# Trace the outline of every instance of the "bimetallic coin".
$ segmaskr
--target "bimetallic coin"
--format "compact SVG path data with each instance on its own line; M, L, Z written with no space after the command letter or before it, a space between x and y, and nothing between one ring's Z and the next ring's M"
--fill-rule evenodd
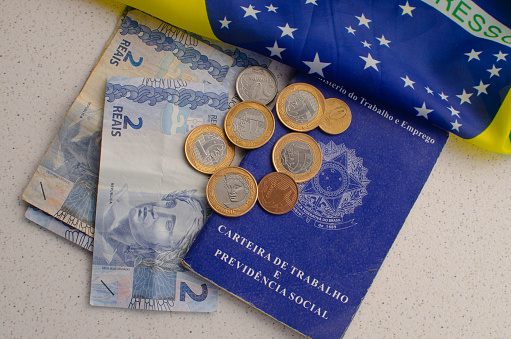
M240 216L248 212L254 205L257 199L258 190L257 183L255 179L250 172L242 168L233 166L231 167L225 167L215 172L210 178L207 184L206 191L207 200L212 209L223 216L232 217Z
M339 134L343 132L348 128L351 123L352 117L351 111L348 105L343 101L339 99L335 98L329 98L325 100L326 106L325 113L319 125L319 128L326 133L334 135Z
M236 90L238 95L242 101L257 101L264 105L269 104L276 96L278 89L276 77L266 68L258 66L253 66L245 69L239 74L236 80Z
M258 189L258 200L261 207L270 213L279 215L284 214L292 210L298 200L299 193L297 185L293 178L286 174L281 172L273 172L268 174L259 182Z
M272 153L273 164L276 170L290 175L296 182L304 182L310 180L317 174L321 167L322 161L322 155L320 147L314 139L307 134L299 133L287 133L275 143Z
M228 141L222 128L215 125L207 124L196 127L190 132L185 141L185 155L190 165L198 171L207 174L211 174L219 169L230 165L234 157L234 145Z
M311 85L303 83L296 83L288 86L282 90L277 99L276 106L277 115L283 124L292 130L300 132L310 131L318 126L323 117L325 109L325 100L323 95L318 89Z
M272 137L275 127L275 121L272 113L266 106L258 102L252 101L245 101L238 104L231 108L227 114L224 121L224 130L229 140L235 145L245 149L252 149L257 148L263 145Z

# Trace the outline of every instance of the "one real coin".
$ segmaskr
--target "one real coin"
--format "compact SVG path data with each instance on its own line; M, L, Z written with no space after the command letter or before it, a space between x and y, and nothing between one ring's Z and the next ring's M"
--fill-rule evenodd
M272 153L272 158L273 164L276 170L287 174L293 178L298 183L307 181L313 178L320 170L322 163L322 155L321 150L318 144L313 138L306 134L293 132L283 135L275 144Z
M310 131L318 126L323 117L325 109L325 100L323 94L315 87L309 84L301 83L294 83L284 88L277 98L276 105L277 116L284 125L293 131L302 132Z
M255 101L244 101L231 108L224 119L224 129L227 137L236 146L246 149L254 149L260 147L270 140L275 130L275 120L271 111L264 105Z
M218 126L210 124L205 124L194 128L188 135L185 141L185 155L187 160L193 168L202 173L211 174L219 169L230 165L233 160L235 152L235 147L227 138L222 128Z
M223 216L232 217L237 217L245 214L253 207L257 199L258 191L257 182L250 172L240 167L230 166L216 171L210 178L207 184L206 191L206 195L208 202L212 209Z

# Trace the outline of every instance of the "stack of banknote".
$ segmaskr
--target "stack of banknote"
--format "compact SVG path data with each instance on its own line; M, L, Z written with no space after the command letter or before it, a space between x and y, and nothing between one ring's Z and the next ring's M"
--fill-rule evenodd
M59 131L23 194L23 199L30 204L25 217L94 253L91 287L91 301L93 305L142 309L185 311L215 311L217 292L214 287L182 268L180 260L210 213L204 194L208 176L197 172L188 165L183 151L185 137L194 127L204 124L222 125L227 110L240 101L236 93L235 82L239 73L249 66L259 66L269 69L277 77L279 91L289 84L295 73L293 69L261 55L185 32L139 11L130 9L125 12L84 87L73 103ZM236 162L244 155L239 153Z

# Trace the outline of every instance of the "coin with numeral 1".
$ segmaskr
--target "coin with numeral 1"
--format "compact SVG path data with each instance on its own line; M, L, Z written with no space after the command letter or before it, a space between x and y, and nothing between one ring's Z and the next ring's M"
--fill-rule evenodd
M275 169L279 172L283 172L291 176L297 182L304 182L313 178L320 170L322 163L322 155L321 150L318 144L313 138L306 134L302 133L288 133L281 137L275 144L272 153L272 159Z
M268 212L277 215L284 214L292 210L298 200L299 193L297 183L288 174L281 172L272 172L263 177L259 183L258 188L258 201L262 208Z
M348 105L343 101L339 99L335 98L329 98L325 100L326 106L325 113L319 125L319 128L326 133L334 135L339 134L343 132L348 128L351 123L352 117L351 111Z
M212 209L223 216L232 217L240 216L248 212L254 205L257 199L258 191L257 182L250 172L240 167L231 166L225 167L215 172L210 178L207 184L206 191L207 200Z
M323 117L325 109L325 100L323 94L315 87L311 85L303 83L294 83L283 89L277 98L276 107L277 116L284 125L292 130L299 132L304 132L312 130L318 126Z
M235 147L226 137L223 129L218 126L210 124L205 124L194 128L188 135L185 141L185 157L193 168L202 173L211 174L219 169L230 165L234 157Z
M231 108L227 114L224 121L224 128L227 138L236 146L246 149L255 149L265 144L272 136L275 129L275 120L271 111L264 105L255 101L244 101Z
M273 101L278 91L278 83L276 78L271 71L266 68L259 66L251 66L243 70L238 76L236 80L236 90L238 95L242 101L257 101L264 105L266 105Z

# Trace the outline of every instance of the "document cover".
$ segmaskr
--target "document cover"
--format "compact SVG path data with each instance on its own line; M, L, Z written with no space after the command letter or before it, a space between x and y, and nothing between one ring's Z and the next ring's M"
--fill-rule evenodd
M299 184L299 199L292 211L282 215L272 215L256 204L251 211L241 217L231 218L213 214L198 235L184 260L185 266L277 320L307 336L315 338L339 338L343 335L366 293L423 187L447 139L447 133L431 125L427 120L427 114L416 117L359 95L342 86L316 78L300 75L295 81L309 83L320 89L326 98L335 97L347 102L352 114L352 123L343 134L329 135L317 129L307 133L319 143L323 157L321 169L313 179ZM276 130L271 140L261 148L248 152L240 166L251 172L258 182L267 174L274 171L272 163L272 147L282 135L290 132L276 118Z

